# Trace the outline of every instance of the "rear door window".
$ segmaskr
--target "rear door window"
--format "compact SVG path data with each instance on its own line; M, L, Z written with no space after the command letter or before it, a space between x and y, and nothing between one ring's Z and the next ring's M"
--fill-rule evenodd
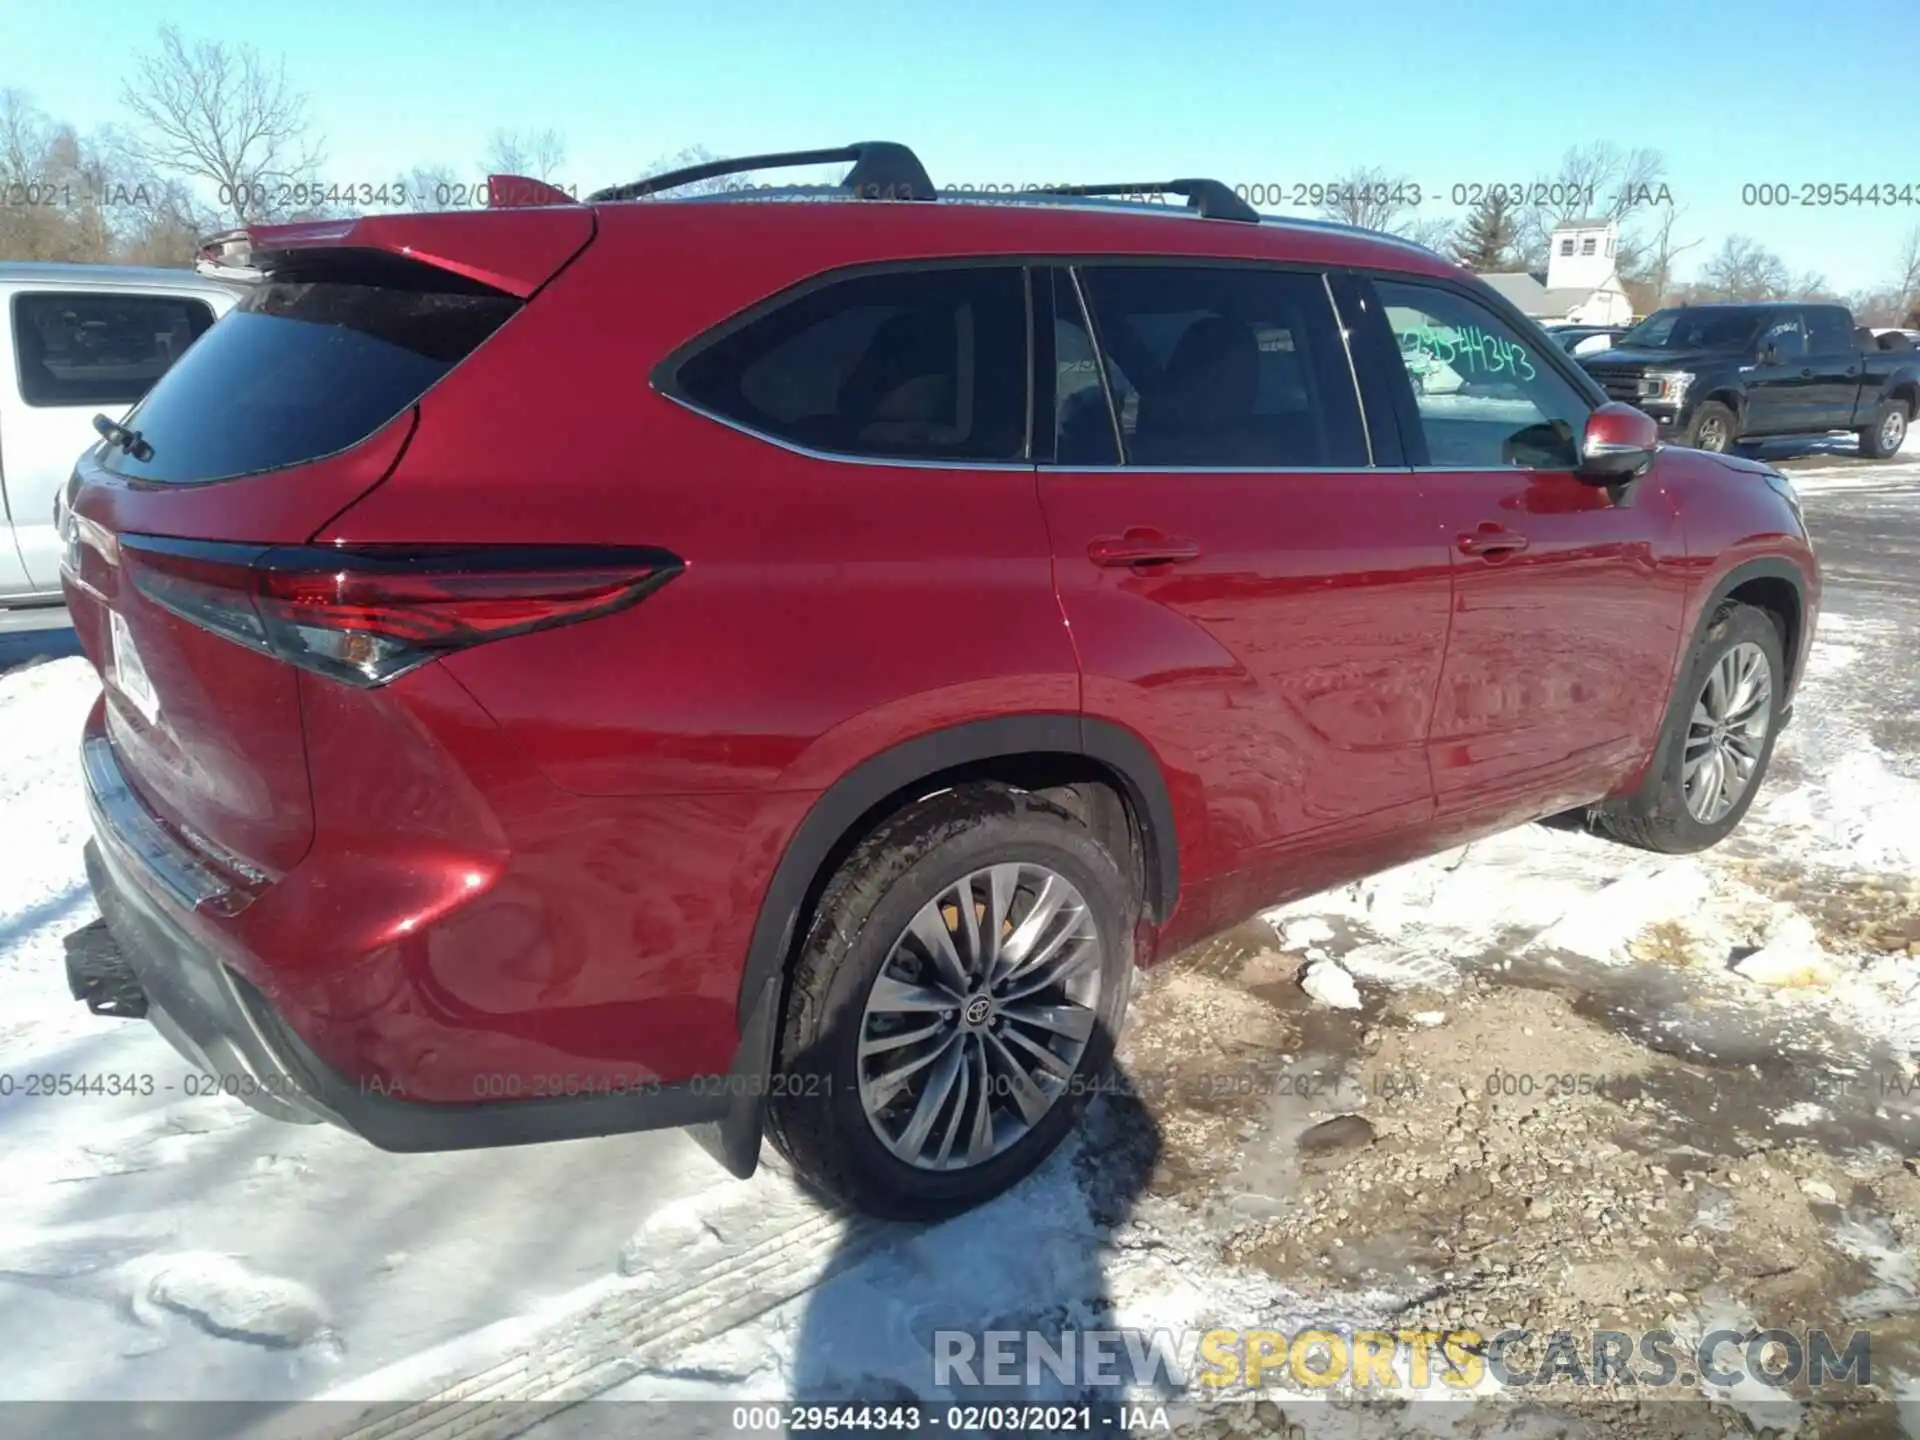
M11 323L20 393L26 405L37 407L94 406L117 410L136 403L214 322L212 307L204 301L186 297L98 292L26 292L13 297Z
M1026 453L1028 377L1024 272L1018 266L937 268L859 275L821 285L725 327L682 358L670 361L664 388L703 409L773 438L824 452L866 457L983 462L1020 460Z
M231 478L307 463L350 448L410 406L503 324L520 307L517 299L426 265L400 261L358 269L278 273L255 288L170 371L126 422L152 450L144 460L109 444L101 452L104 468L142 480L185 483Z
M1805 311L1810 353L1827 356L1851 354L1861 349L1848 312L1831 308L1811 307Z
M1126 464L1178 468L1301 468L1366 466L1370 461L1353 377L1323 277L1315 273L1237 266L1110 265L1084 267L1078 272L1102 353Z

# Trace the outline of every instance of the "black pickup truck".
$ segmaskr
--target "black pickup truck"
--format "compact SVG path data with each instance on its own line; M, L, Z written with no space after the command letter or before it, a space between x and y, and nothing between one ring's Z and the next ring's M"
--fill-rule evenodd
M1723 452L1742 440L1853 431L1866 458L1886 458L1901 449L1909 422L1920 409L1920 350L1857 327L1846 307L1819 304L1727 303L1660 309L1606 348L1577 359L1613 398L1637 406L1657 420L1663 434L1695 448Z

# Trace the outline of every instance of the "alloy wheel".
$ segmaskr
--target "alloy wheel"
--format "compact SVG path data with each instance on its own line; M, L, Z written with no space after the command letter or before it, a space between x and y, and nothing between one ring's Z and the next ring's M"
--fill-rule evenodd
M1731 811L1751 784L1763 752L1772 716L1772 675L1766 655L1758 644L1743 642L1732 647L1716 661L1693 705L1685 743L1682 776L1685 801L1695 821L1714 825Z
M1879 446L1883 453L1891 453L1897 451L1904 440L1907 421L1905 416L1897 407L1888 411L1880 426L1879 439Z
M1031 1131L1067 1090L1096 1027L1104 942L1082 893L1062 875L1040 864L1010 861L973 871L927 902L896 939L870 990L861 1020L857 1061L861 1104L874 1133L896 1157L920 1169L953 1170L973 1167L1001 1154Z
M1729 435L1725 425L1717 416L1709 416L1701 422L1696 438L1696 448L1717 453L1726 451Z

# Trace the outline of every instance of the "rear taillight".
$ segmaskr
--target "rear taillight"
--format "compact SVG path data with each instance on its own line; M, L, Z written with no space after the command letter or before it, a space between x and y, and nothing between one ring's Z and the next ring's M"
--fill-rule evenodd
M666 551L641 547L465 546L264 547L122 535L119 552L135 587L152 602L224 638L361 688L382 685L442 654L501 638L602 616L636 603L684 569L684 561Z

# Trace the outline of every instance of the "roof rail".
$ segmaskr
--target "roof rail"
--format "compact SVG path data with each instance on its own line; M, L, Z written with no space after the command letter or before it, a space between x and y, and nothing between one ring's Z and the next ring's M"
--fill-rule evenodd
M1402 235L1346 222L1319 218L1288 216L1262 216L1263 223L1338 232L1380 241L1425 255L1435 256L1444 260L1449 258L1432 247Z
M636 199L701 180L765 169L796 167L850 161L854 164L839 188L861 199L932 200L939 198L926 170L910 148L895 142L871 141L830 148L767 154L707 162L599 190L586 197L592 204Z
M1034 193L1070 196L1131 196L1164 192L1186 197L1189 209L1204 218L1218 218L1258 224L1262 218L1251 205L1222 182L1201 178L1189 178L1146 184L1066 185L1045 187Z

